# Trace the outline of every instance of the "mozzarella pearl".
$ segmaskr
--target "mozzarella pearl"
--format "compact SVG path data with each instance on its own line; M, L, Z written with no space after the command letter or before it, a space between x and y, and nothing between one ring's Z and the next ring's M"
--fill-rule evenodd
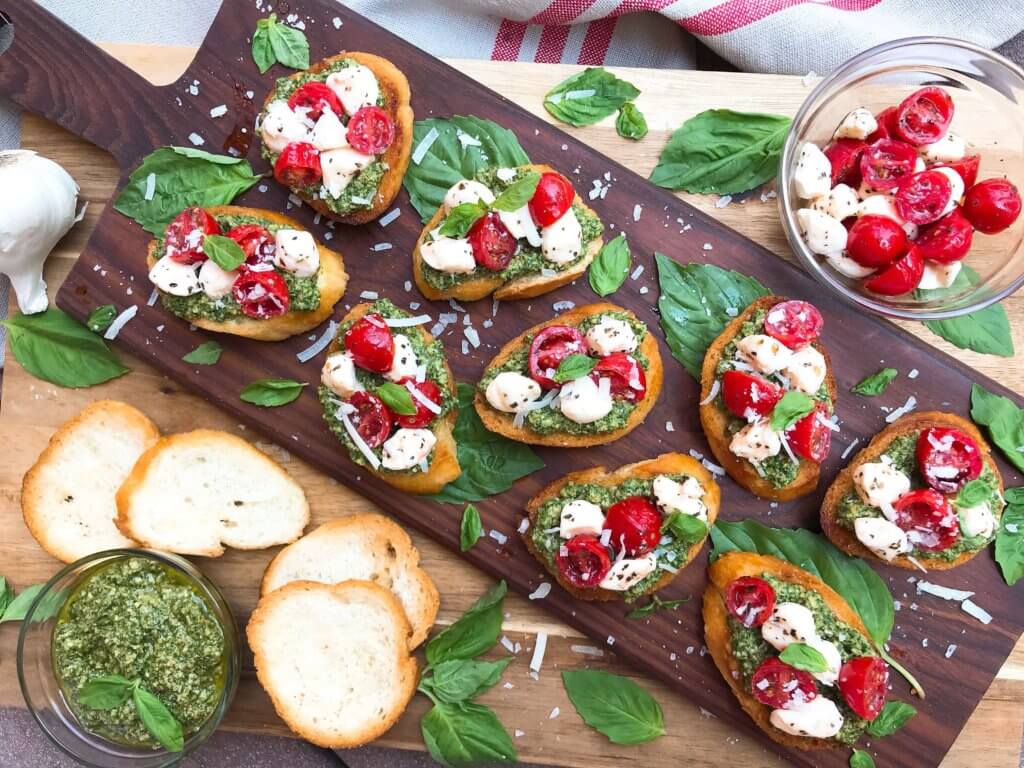
M785 375L796 390L809 395L813 395L818 392L826 377L827 368L824 356L812 346L806 345L792 354L784 371Z
M654 572L657 565L656 557L652 551L641 558L631 559L625 558L615 562L609 571L599 584L600 588L613 591L626 591Z
M476 265L471 244L464 238L453 238L440 236L432 240L423 242L420 246L420 254L424 262L432 268L446 273L461 274L471 273L475 270Z
M768 422L760 421L745 426L733 436L730 442L730 450L734 455L755 463L776 455L781 451L781 439L779 433L772 430Z
M902 554L910 552L912 548L906 533L891 521L881 517L862 517L854 520L854 531L858 540L873 553L882 559L889 561Z
M446 213L461 204L482 202L489 205L493 202L495 198L491 190L478 181L465 179L456 183L449 189L444 198L443 207Z
M862 501L870 506L886 510L901 496L910 490L910 478L891 465L883 462L869 462L859 466L854 470L853 477L855 488Z
M638 347L638 341L634 332L629 323L624 320L609 316L603 316L598 323L593 326L587 331L586 338L590 350L602 357L618 352L632 352Z
M843 138L864 139L878 128L877 122L873 114L867 109L863 107L858 107L846 115L836 130L834 136L836 138Z
M665 475L659 475L653 481L652 488L655 499L658 505L666 515L676 512L697 517L707 523L707 508L702 499L704 491L700 484L695 478L687 477L682 484Z
M541 397L541 387L532 379L516 372L501 372L488 385L485 392L485 397L490 405L497 410L507 413L514 413L521 409L525 404L533 402Z
M204 293L211 298L219 299L231 294L234 283L239 274L238 270L225 271L211 259L207 259L200 268L198 274L199 285Z
M777 709L772 711L769 718L771 724L778 729L791 735L824 739L836 736L842 728L844 720L835 703L826 697L819 694L816 698L792 706L786 709Z
M791 350L773 337L763 334L753 334L742 339L736 344L738 357L760 373L770 374L783 369L789 365L792 354Z
M325 107L312 132L311 141L315 148L323 152L343 148L348 148L347 129L341 122L338 116L330 109Z
M818 146L812 142L803 142L798 155L796 169L793 175L793 182L797 195L801 198L807 200L813 199L828 193L831 187L831 163Z
M436 443L436 438L430 429L414 429L400 428L382 445L382 457L381 464L386 470L403 471L417 466L426 460Z
M403 334L394 334L393 338L394 348L393 362L389 371L383 376L390 381L397 382L405 378L415 378L419 366L419 362L408 337Z
M195 266L176 262L168 256L164 256L154 264L149 273L149 279L160 290L173 296L186 297L202 291Z
M346 67L328 76L325 83L337 96L348 116L354 115L361 107L376 105L380 95L380 88L376 77L372 71L366 66L360 64L355 66Z
M602 533L605 517L600 506L585 500L573 500L564 505L561 510L559 534L562 539L570 539L575 536L585 534L598 536Z
M611 412L613 405L613 400L609 391L602 390L589 375L564 384L560 392L559 405L562 414L572 421L581 424L588 424L599 420Z
M823 255L844 250L847 244L848 233L841 221L823 212L809 208L800 208L796 214L799 225L809 249L816 254Z
M292 142L304 142L309 140L309 131L301 117L294 112L283 99L271 103L260 125L261 136L264 144L272 153L279 154Z
M796 642L805 643L818 637L813 614L810 609L798 603L790 602L777 603L769 617L761 627L762 638L780 652L791 644Z
M354 362L350 352L336 352L328 355L321 372L321 383L344 400L349 398L353 394L364 389L357 377Z
M582 228L571 206L559 219L541 230L541 251L545 259L555 264L567 264L579 257L582 247Z
M275 241L274 262L276 266L301 278L313 277L318 272L320 265L320 259L319 250L312 234L306 231L287 229L281 229L276 232Z

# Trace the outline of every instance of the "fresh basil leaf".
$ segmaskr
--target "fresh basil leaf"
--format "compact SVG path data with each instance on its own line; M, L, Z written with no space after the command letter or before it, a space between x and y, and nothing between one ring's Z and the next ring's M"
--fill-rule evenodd
M507 584L502 580L477 600L461 618L430 640L426 649L426 656L429 663L434 666L445 661L461 659L472 659L490 649L497 641L501 628L503 616L503 601L507 591Z
M1006 457L1017 469L1024 471L1024 411L1007 398L990 392L975 383L971 391L971 418L979 425L987 427L989 434L993 441L1003 452Z
M240 400L262 407L278 407L286 405L296 400L301 394L306 384L292 380L278 379L263 379L252 382L245 387L240 394Z
M779 658L785 663L797 669L812 673L820 673L828 670L828 663L822 653L816 649L804 643L794 642L787 646L781 653Z
M16 360L33 376L62 387L73 388L91 387L121 376L129 372L117 359L101 338L59 309L51 308L41 313L31 315L17 314L5 320L0 320L0 324L7 328L12 351Z
M480 201L473 203L463 203L458 205L449 212L439 230L439 234L444 237L461 238L465 237L474 224L487 213L488 207Z
M167 750L171 752L180 752L185 744L181 725L167 707L154 695L140 686L134 686L133 691L133 699L136 710L143 724L152 736Z
M460 545L461 551L465 552L472 548L482 536L482 524L478 510L471 503L465 507L460 527Z
M934 333L957 347L981 353L1013 358L1015 352L1008 318L1003 305L996 303L970 314L944 319L923 321L924 325ZM960 294L979 282L979 275L968 266L963 266L950 288L915 290L915 298L922 300L933 300Z
M638 141L644 138L648 132L648 125L646 119L634 103L630 102L622 106L616 121L616 130L621 137Z
M729 322L759 297L768 295L768 290L755 279L734 271L709 264L679 264L661 253L655 253L661 294L658 301L662 328L673 355L695 379L699 380L706 350Z
M510 738L494 712L486 706L468 702L457 704L437 703L421 721L421 730L425 743L433 758L439 763L446 766L461 766L477 763L516 762L517 754Z
M157 236L162 236L167 225L185 208L191 206L204 207L229 204L238 196L256 184L262 177L254 173L249 163L242 158L214 156L202 151L179 147L162 147L146 156L141 164L130 176L127 184L115 200L114 209L135 221L147 231ZM151 199L146 199L147 181L151 173L155 178L155 190Z
M541 177L540 173L529 171L522 174L502 192L497 196L491 206L495 210L507 212L514 212L526 205L534 195Z
M875 763L870 754L865 751L858 749L853 749L849 762L850 768L875 768Z
M995 540L995 557L1006 583L1012 586L1024 576L1024 488L1006 489L1005 496L1008 505L1003 512Z
M266 18L257 21L257 28L253 36L252 51L253 59L263 75L275 63L279 63L287 67L298 70L308 69L310 65L310 53L308 41L303 32L284 23L279 22L276 14L272 13Z
M385 405L398 415L407 416L416 415L417 408L408 389L404 386L393 382L387 382L373 389L376 395L383 401Z
M784 143L792 120L782 115L738 112L726 109L712 109L700 113L687 121L672 134L650 177L651 182L662 187L702 194L713 193L724 195L747 191L775 177Z
M643 688L631 680L602 670L583 669L562 671L562 676L565 689L577 712L588 725L604 735L613 743L628 745L643 743L656 739L665 733L662 709L656 700Z
M200 345L182 358L184 362L195 365L215 365L219 360L222 354L222 347L217 341L208 341Z
M992 495L993 491L990 485L982 479L978 478L969 482L962 487L955 498L955 506L964 509L976 506L989 500Z
M624 282L630 270L631 262L631 253L626 236L622 233L612 240L605 243L589 267L588 272L588 277L591 288L599 296L605 297L612 294L619 289Z
M546 94L543 105L550 114L561 121L577 127L591 125L613 114L627 103L636 99L640 92L636 87L601 67L590 67L558 84Z
M897 369L886 367L864 378L851 388L852 393L868 397L878 396L884 392L892 381L899 375Z
M44 584L37 584L27 587L14 597L10 601L0 618L0 623L11 621L23 621L34 601L45 586ZM43 620L48 617L44 609L32 617L38 620ZM40 609L46 608L41 604Z
M866 730L872 737L881 738L890 735L900 729L917 711L913 706L905 702L893 700L886 703L880 714L875 719L868 723Z
M813 411L815 406L815 400L806 394L792 390L785 393L781 399L775 406L770 417L770 423L771 429L777 432L783 431Z
M87 682L78 692L78 699L81 704L92 709L105 710L113 709L123 705L131 696L136 683L120 675L115 674L98 677Z
M633 610L626 614L626 619L635 619L644 618L654 613L659 610L674 610L685 603L689 602L690 598L666 601L662 600L655 595L651 595L651 601L642 607Z
M486 429L473 406L475 391L471 385L459 384L457 389L458 415L453 433L457 446L457 457L462 470L460 477L445 486L440 493L431 496L435 501L462 504L480 501L509 489L515 481L546 466L527 445L507 439Z
M267 18L259 19L252 41L252 56L261 74L265 74L276 62L276 58L271 42L271 28L276 22L276 14L272 14Z
M14 598L14 592L4 576L0 576L0 617L2 617Z
M675 511L668 515L663 521L661 528L661 533L670 533L676 541L686 546L691 546L704 538L708 533L708 525L698 517Z
M563 383L579 379L589 374L594 368L599 360L584 354L575 353L568 356L561 361L552 379L557 383Z
M451 704L457 704L470 699L484 692L496 684L511 661L513 657L506 657L497 661L452 660L443 662L431 668L430 674L421 680L420 689L426 688L436 701Z
M402 182L410 196L410 201L425 223L433 217L449 189L460 180L473 179L480 170L490 167L516 167L528 164L530 160L519 144L515 134L493 122L472 116L455 116L448 118L434 118L418 121L414 124L413 159ZM460 140L460 135L469 137L469 141ZM424 150L427 140L430 145Z
M246 259L245 253L237 242L228 237L221 235L207 235L203 241L203 252L218 266L226 272L235 271Z
M118 314L115 305L109 304L97 307L91 312L86 322L86 326L91 332L101 334L107 330Z

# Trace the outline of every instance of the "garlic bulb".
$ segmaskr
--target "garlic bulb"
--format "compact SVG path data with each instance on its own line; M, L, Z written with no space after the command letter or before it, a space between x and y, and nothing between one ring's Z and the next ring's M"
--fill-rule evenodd
M48 299L42 273L44 262L56 244L81 217L76 215L79 187L62 166L29 150L0 151L0 272L9 277L21 310L25 314L40 313L48 307Z

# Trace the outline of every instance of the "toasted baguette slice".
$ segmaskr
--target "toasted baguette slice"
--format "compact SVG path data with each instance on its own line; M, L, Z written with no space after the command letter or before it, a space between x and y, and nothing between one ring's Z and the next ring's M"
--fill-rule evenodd
M453 408L443 419L435 420L431 428L436 438L433 459L427 472L401 472L366 468L367 471L402 491L413 494L431 494L439 492L445 485L460 476L462 471L459 465L456 450L456 444L452 433L457 417L457 409ZM367 313L371 307L371 303L367 302L354 306L341 321L342 326L350 320L357 320ZM409 328L402 329L404 333L419 333L427 343L434 343L434 338L421 325ZM342 337L340 333L330 346L329 353L343 351ZM446 360L445 364L454 397L455 391L455 378Z
M354 60L370 69L379 80L381 92L385 99L385 108L394 122L395 134L393 142L380 158L389 166L379 185L371 207L344 215L335 214L320 198L314 199L293 190L311 208L324 216L346 224L357 225L375 220L383 214L400 192L405 173L408 167L412 151L414 115L411 106L411 92L407 78L392 62L375 54L353 51L343 51L312 64L309 69L291 74L288 79L296 80L321 71L337 61L348 58ZM264 112L274 99L275 89L267 95L263 106Z
M854 531L839 524L837 514L840 501L848 494L855 491L853 473L860 465L876 461L888 448L893 441L903 435L936 426L952 427L970 436L979 446L984 464L993 472L999 483L1000 495L1004 487L1003 480L989 446L978 429L972 422L954 414L936 411L912 413L902 417L874 436L868 445L864 447L838 475L826 493L822 503L820 518L823 532L836 546L849 554L868 559L874 559L894 566L917 571L918 567L907 555L899 555L891 561L885 561L861 543ZM986 548L973 552L964 552L955 559L949 561L936 558L929 558L920 560L928 570L946 570L958 567Z
M160 439L159 430L146 416L132 406L116 401L98 401L86 407L83 411L60 427L23 480L21 497L22 513L28 529L43 549L61 561L70 562L103 550L138 546L136 542L121 533L114 522L117 512L115 495L140 456Z
M495 300L513 300L531 298L544 294L573 281L583 275L603 245L603 237L597 237L589 244L583 258L569 269L557 272L549 277L540 274L523 276L506 282L495 276L478 276L460 282L447 290L438 290L427 281L424 275L421 247L430 232L439 226L445 215L444 208L440 206L421 233L413 253L413 275L418 288L425 297L432 300L453 299L465 301L475 301L493 293ZM542 173L556 171L550 165L531 164L521 168ZM593 213L577 193L574 201Z
M531 534L536 524L540 508L546 502L558 495L562 488L569 483L592 484L614 487L630 479L649 479L666 474L685 474L696 478L705 490L704 499L708 512L708 531L716 520L720 505L720 489L711 473L692 457L677 453L666 453L652 459L626 465L610 472L603 466L569 474L550 484L528 502L527 507L530 526L522 535L527 548L548 570L565 590L577 598L583 600L603 601L622 600L624 593L600 588L586 590L577 588L565 581L557 568L550 567L544 557L536 548ZM699 553L704 543L703 539L689 547L685 562L672 564L681 572ZM644 595L652 594L665 587L676 577L677 573L666 572Z
M247 639L253 651L258 680L272 699L277 713L296 734L321 747L335 749L361 746L374 740L390 729L405 709L417 686L418 666L408 647L410 626L397 598L386 588L368 581L348 581L334 585L296 580L261 598L247 625Z
M648 361L646 372L647 391L645 397L632 411L623 427L613 431L588 435L574 435L561 433L541 434L535 432L524 423L521 427L514 426L514 415L493 409L478 389L475 394L474 405L483 423L487 429L519 442L560 447L588 447L612 442L626 435L642 423L656 402L662 388L663 370L658 345L650 328L640 344L639 351ZM621 312L635 318L634 314L628 310L607 302L600 302L575 308L543 323L533 326L506 343L485 369L500 365L525 344L527 336L534 335L549 325L577 325L588 316L608 312Z
M419 567L419 553L406 532L389 518L376 514L357 514L327 522L278 553L265 571L261 586L261 595L265 595L292 581L313 581L332 584L350 580L371 581L391 591L397 596L412 627L409 648L415 648L424 641L435 620L439 604L438 591L428 574Z
M326 248L317 242L321 266L317 281L320 294L320 306L314 311L291 311L281 316L264 320L246 317L221 322L202 318L189 319L190 323L206 330L234 335L261 341L279 341L313 329L332 315L334 307L344 294L348 280L341 254ZM275 211L235 206L212 206L204 209L212 215L252 216L280 225L299 230L305 229L299 222ZM155 254L158 242L155 238L148 244L147 263L150 269L157 261Z
M820 464L801 459L797 475L793 483L783 488L776 488L768 479L761 477L749 462L733 454L729 447L731 438L727 431L728 415L719 409L714 399L708 400L716 377L716 371L726 346L740 331L743 324L759 309L769 310L773 305L789 300L780 296L767 296L758 299L727 325L707 350L701 372L701 405L699 409L701 423L712 452L718 462L737 483L759 497L783 501L795 499L813 492L817 485L820 473ZM837 402L837 391L831 363L827 350L817 341L811 345L823 355L827 368L825 383L833 403Z
M858 631L870 642L871 638L859 616L840 595L816 576L784 560L752 553L730 552L719 557L708 569L709 583L703 596L703 614L705 633L705 643L718 669L730 687L742 707L758 726L775 741L790 747L806 750L833 748L844 745L834 739L825 739L792 735L775 728L770 722L771 707L759 702L745 689L739 665L733 654L725 597L725 591L729 583L743 576L759 577L767 573L786 581L817 592L838 618Z
M275 462L243 439L227 433L203 429L164 437L142 455L117 493L117 526L123 534L146 547L188 555L216 557L224 555L224 545L240 549L260 549L297 540L310 520L310 511L302 488Z

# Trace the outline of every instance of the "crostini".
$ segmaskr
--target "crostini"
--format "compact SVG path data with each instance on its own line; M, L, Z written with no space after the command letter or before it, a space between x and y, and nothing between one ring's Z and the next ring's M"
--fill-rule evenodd
M529 165L516 168L486 168L476 178L459 181L446 194L444 202L422 232L413 253L413 274L420 291L429 299L477 300L490 294L501 300L525 299L546 293L581 277L602 246L603 224L594 211L584 204L569 180L548 165Z
M690 456L669 452L653 459L627 465L609 473L603 466L570 474L548 485L527 504L530 526L522 535L529 550L572 596L585 600L633 600L663 588L697 556L718 513L721 492L711 473Z
M442 344L421 327L428 316L413 317L386 299L356 305L343 319L322 370L319 397L327 424L347 450L352 460L395 487L412 494L434 494L461 474L452 431L457 415L455 380L447 362Z
M385 58L364 52L343 52L317 62L307 70L279 79L265 101L258 120L263 157L272 165L275 178L321 215L349 224L363 224L381 216L397 195L410 160L413 132L410 86L404 74Z
M827 351L819 342L823 321L820 311L807 302L772 296L759 298L729 323L708 349L702 366L700 419L712 453L736 482L759 497L786 501L811 493L817 485L821 464L829 454L832 432L838 430L833 416L836 399L836 387Z
M822 530L837 547L855 556L880 559L898 567L910 569L944 570L960 566L985 548L995 537L1004 505L1003 481L991 451L978 429L969 420L944 412L923 412L904 416L881 432L840 472L826 494L821 509Z
M170 223L161 237L151 241L148 248L149 278L159 292L164 307L177 316L200 328L262 341L277 341L311 330L328 318L345 291L348 278L341 255L320 245L298 222L281 214L265 210L235 206L187 207Z
M520 442L563 447L581 447L609 443L627 434L643 422L661 392L663 368L656 341L643 322L630 311L605 302L576 307L547 322L532 327L507 343L489 364L477 386L474 405L486 429Z
M805 751L854 744L884 706L887 694L888 666L876 653L862 620L843 598L816 576L783 560L758 554L734 552L722 555L708 568L709 582L704 594L703 611L706 645L716 665L747 715L776 742Z

